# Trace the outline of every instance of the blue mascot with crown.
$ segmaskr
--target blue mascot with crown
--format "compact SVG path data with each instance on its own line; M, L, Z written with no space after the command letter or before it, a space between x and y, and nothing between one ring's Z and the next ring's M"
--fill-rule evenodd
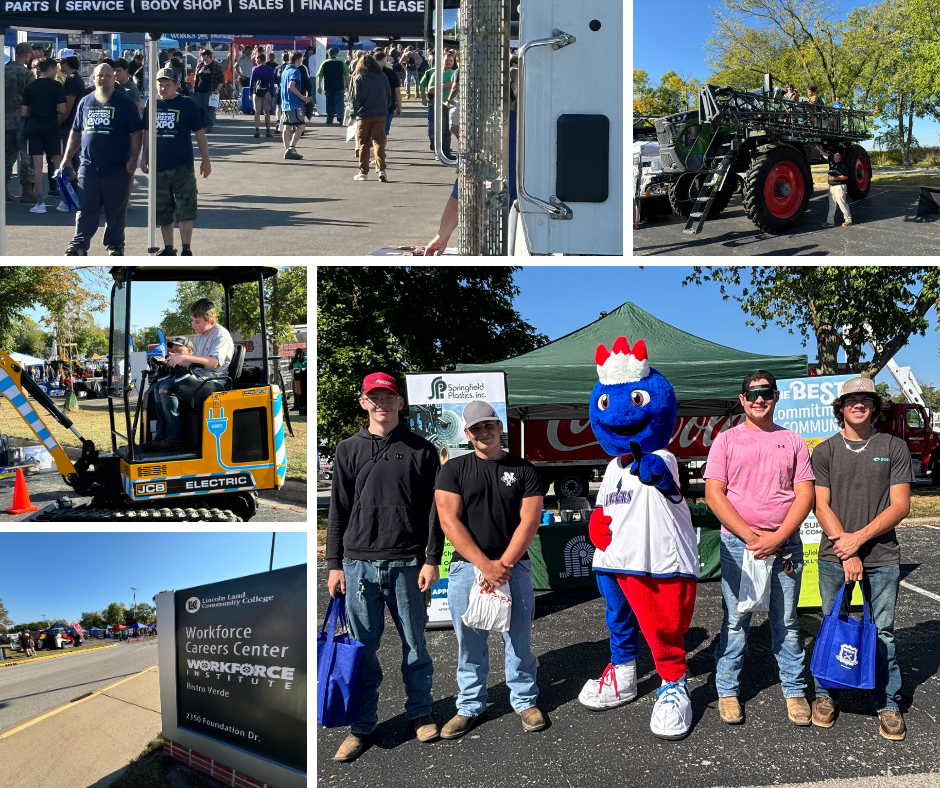
M640 630L648 642L662 683L650 722L653 734L664 739L682 739L690 732L692 713L686 678L686 651L684 641L694 610L699 564L697 542L689 510L679 488L677 460L667 449L677 418L675 391L663 375L649 366L645 341L638 340L631 349L625 337L618 337L610 352L601 344L594 355L599 378L590 399L590 425L603 450L614 457L606 469L589 525L590 538L596 549L593 560L598 585L606 603L606 619L610 634L611 660L600 679L587 681L578 700L592 710L605 710L632 701L637 695L636 661Z

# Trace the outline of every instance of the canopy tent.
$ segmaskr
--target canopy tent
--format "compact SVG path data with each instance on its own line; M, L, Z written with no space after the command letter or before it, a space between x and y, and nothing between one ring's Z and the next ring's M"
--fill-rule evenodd
M260 45L263 46L271 46L279 48L290 47L305 48L316 45L315 37L307 36L296 37L243 35L234 37L234 44L239 47Z
M588 419L588 399L598 378L594 357L597 346L602 343L609 349L618 336L625 336L631 344L640 338L646 341L651 365L668 379L676 391L680 416L714 415L741 411L738 396L744 376L757 369L767 370L779 378L803 377L808 374L807 355L777 356L755 354L737 350L697 337L660 320L630 301L594 322L538 349L503 361L486 364L457 364L457 372L506 371L509 400L507 412L510 417L528 419Z
M15 362L24 367L43 366L47 363L45 360L19 353L12 352L8 354Z

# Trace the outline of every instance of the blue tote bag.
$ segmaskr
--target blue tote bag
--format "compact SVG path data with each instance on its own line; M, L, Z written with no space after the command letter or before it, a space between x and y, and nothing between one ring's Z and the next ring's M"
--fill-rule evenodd
M330 600L321 629L317 636L317 723L329 728L347 726L354 721L360 710L362 699L361 661L363 645L346 632L337 635L337 624L346 631L345 597L341 595Z
M862 588L863 604L863 621L852 618L847 611L843 611L843 598L848 584L844 584L837 595L830 613L824 616L817 638L811 662L811 672L823 687L834 689L874 689L877 642L877 626L870 621L869 603Z

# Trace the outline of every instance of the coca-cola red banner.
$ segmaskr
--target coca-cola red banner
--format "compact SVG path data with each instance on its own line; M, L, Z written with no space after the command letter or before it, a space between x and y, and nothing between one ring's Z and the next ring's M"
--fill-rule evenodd
M534 420L525 422L524 445L525 458L532 462L606 462L610 458L599 445L587 420ZM745 414L729 416L679 417L667 449L681 460L705 459L715 438L719 433L744 422ZM511 450L518 452L520 448L519 422L511 421L509 431Z

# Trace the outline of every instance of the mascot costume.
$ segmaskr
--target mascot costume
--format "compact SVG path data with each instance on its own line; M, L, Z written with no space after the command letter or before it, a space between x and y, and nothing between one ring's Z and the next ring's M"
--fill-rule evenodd
M681 739L689 733L692 714L686 679L686 652L684 639L693 615L699 566L697 542L687 505L678 486L678 464L667 449L677 417L676 394L667 380L648 364L645 342L639 339L631 350L626 338L619 337L610 351L600 344L595 355L599 380L591 393L590 424L602 448L615 458L607 466L589 525L590 538L596 548L593 561L599 589L606 602L606 620L610 633L611 660L600 679L588 681L578 698L589 709L604 710L632 701L637 695L636 659L641 631L646 638L662 681L651 719L652 734L664 739Z

